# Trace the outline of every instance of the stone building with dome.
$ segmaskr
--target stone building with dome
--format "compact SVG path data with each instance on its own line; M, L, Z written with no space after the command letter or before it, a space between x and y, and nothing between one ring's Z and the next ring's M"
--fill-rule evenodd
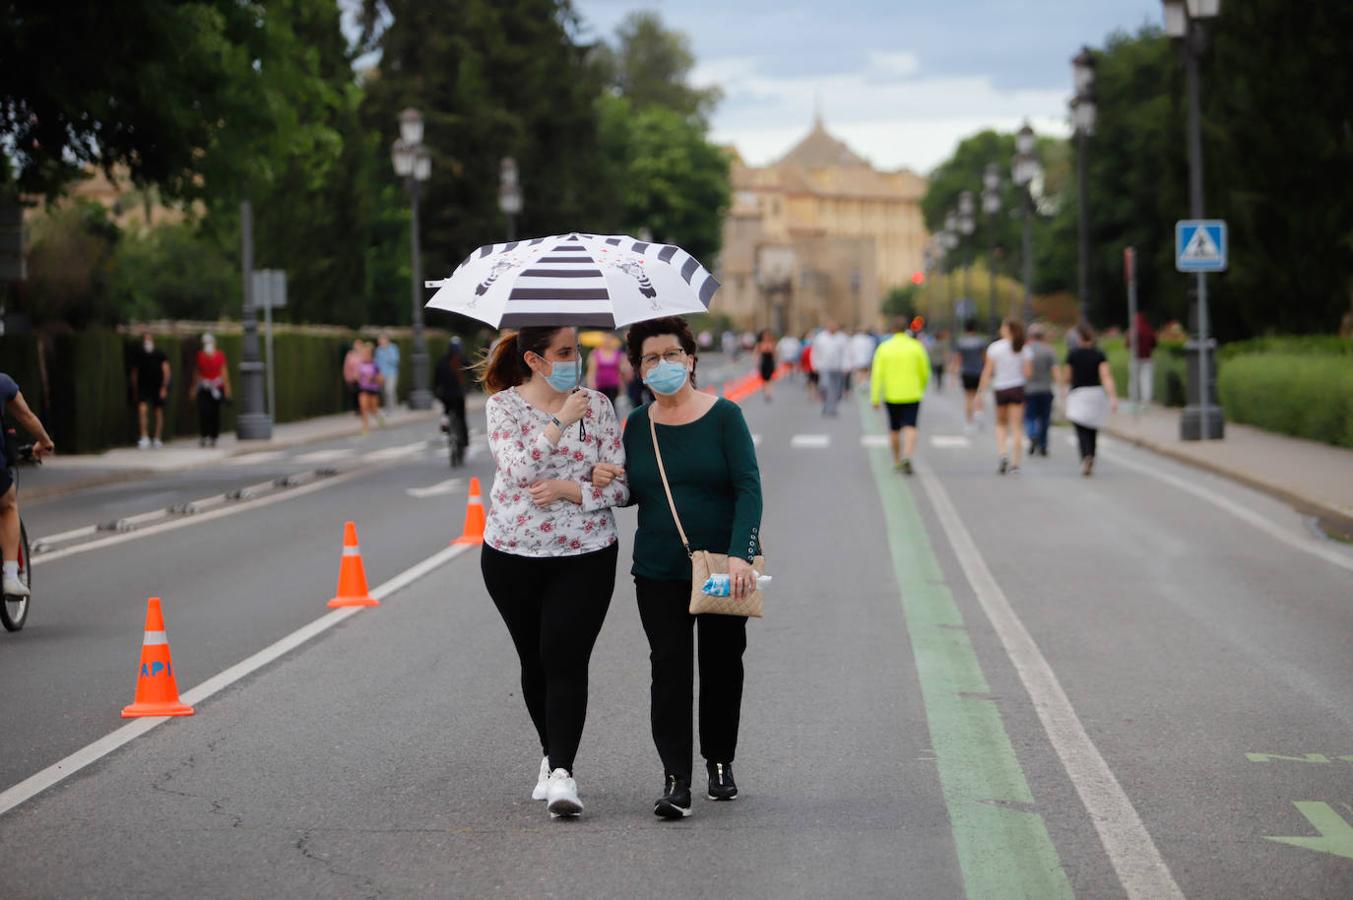
M926 234L920 204L928 182L910 170L880 171L828 132L818 117L810 133L779 160L764 167L747 166L735 153L731 166L732 201L725 222L718 273L723 285L714 308L731 317L739 328L771 328L777 333L799 333L834 319L849 328L881 326L880 303L891 288L908 284L922 266Z

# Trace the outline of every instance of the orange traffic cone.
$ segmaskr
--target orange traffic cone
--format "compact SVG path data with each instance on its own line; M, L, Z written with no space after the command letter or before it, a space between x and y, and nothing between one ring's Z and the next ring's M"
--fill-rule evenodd
M336 596L330 599L327 605L334 608L356 606L360 607L380 605L378 600L370 597L355 526L352 521L347 521L344 528L344 540Z
M121 717L170 716L193 715L194 709L180 702L159 597L149 599L134 703L122 710Z
M483 545L486 517L481 495L480 483L478 477L471 477L470 482L464 531L460 537L452 541L452 545Z

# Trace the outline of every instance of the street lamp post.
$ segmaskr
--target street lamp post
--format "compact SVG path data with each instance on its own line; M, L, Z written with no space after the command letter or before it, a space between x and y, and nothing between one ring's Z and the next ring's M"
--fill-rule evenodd
M1188 105L1188 135L1190 216L1195 219L1204 219L1203 166L1199 62L1206 45L1204 21L1219 16L1221 0L1163 0L1166 35L1182 41L1185 64ZM1215 402L1214 364L1210 354L1209 315L1206 273L1198 272L1196 276L1196 337L1186 349L1190 357L1188 395L1188 402L1181 417L1181 440L1220 439L1224 437L1224 417L1212 412Z
M1093 132L1097 111L1094 94L1095 60L1090 48L1084 47L1072 61L1074 81L1076 93L1071 102L1073 124L1077 139L1078 207L1079 316L1082 322L1090 323L1094 306L1091 296L1089 227L1090 221L1088 163L1087 154L1089 139Z
M518 167L513 157L504 157L500 163L499 207L505 216L507 225L507 242L516 241L516 218L522 210L523 206L522 194L519 182Z
M243 299L242 320L243 339L240 366L240 383L241 411L237 418L236 431L240 440L271 440L273 421L265 402L264 366L261 360L256 307L253 292L254 249L251 200L245 199L241 205L241 234Z
M399 116L400 137L392 146L392 162L397 176L403 178L410 197L411 211L411 244L412 364L413 386L409 401L410 409L425 410L432 408L433 397L429 389L429 363L423 319L422 291L423 287L419 207L422 184L431 177L431 153L422 141L425 126L421 115L416 109L406 109Z
M994 334L999 327L997 308L997 277L996 254L997 246L996 229L997 217L1001 208L1001 199L999 194L1000 180L999 166L995 163L988 163L984 171L982 200L983 212L986 217L988 235L989 313L990 332Z
M1026 121L1016 136L1017 152L1012 164L1012 180L1021 190L1023 221L1022 250L1022 275L1024 294L1022 317L1027 321L1033 318L1032 287L1033 273L1032 226L1033 205L1032 186L1040 171L1040 165L1036 153L1036 134Z
M975 231L975 221L974 217L975 207L973 192L965 190L961 192L959 197L958 218L959 231L965 244L964 273L964 292L965 300L975 308L975 304L972 299L971 274L973 255L971 244L969 240Z

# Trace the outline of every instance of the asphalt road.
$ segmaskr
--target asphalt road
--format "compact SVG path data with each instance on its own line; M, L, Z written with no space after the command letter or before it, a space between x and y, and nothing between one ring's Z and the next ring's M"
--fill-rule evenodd
M1304 520L1266 497L1110 442L1095 479L1080 479L1065 431L1056 433L1052 459L1028 461L1019 477L998 478L988 433L965 439L952 394L926 401L918 477L888 472L875 418L849 403L838 420L823 420L793 385L781 385L772 404L751 397L744 409L759 443L767 500L764 530L773 575L766 620L750 623L737 804L698 803L691 820L661 824L650 813L662 776L648 733L647 651L628 578L622 577L593 660L591 710L576 770L587 812L579 822L550 821L529 795L538 762L509 640L480 582L476 551L459 556L199 704L196 716L164 723L0 816L0 896L483 896L936 897L1037 896L1350 897L1353 883L1353 797L1353 553L1319 538ZM23 633L0 636L0 791L118 729L131 692L147 594L162 595L181 689L186 691L328 612L343 520L356 519L373 586L440 552L459 530L466 496L435 449L369 460L369 453L426 438L417 432L383 434L341 461L355 473L270 504L53 560L36 569L40 594ZM25 510L35 534L53 533L305 468L289 458L108 488ZM463 473L492 476L483 453ZM624 560L634 513L621 512Z

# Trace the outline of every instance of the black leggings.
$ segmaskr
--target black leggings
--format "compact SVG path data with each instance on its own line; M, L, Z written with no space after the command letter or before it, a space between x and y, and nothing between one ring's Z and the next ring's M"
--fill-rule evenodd
M588 662L611 601L618 557L618 543L600 551L565 557L525 557L503 553L485 544L481 558L481 568L488 592L506 624L522 664L521 685L524 699L551 769L562 768L571 773L584 726L588 691Z
M1081 459L1094 457L1096 453L1097 429L1090 428L1077 424L1075 426L1079 447Z
M222 400L214 397L209 389L199 388L197 397L199 412L199 436L215 440L219 437L220 431L221 409Z
M651 649L652 684L651 691L651 721L653 737L667 775L691 779L693 746L692 721L695 640L692 626L699 632L698 652L700 675L699 721L701 755L708 761L732 763L736 749L744 675L742 656L746 646L746 617L713 615L692 616L688 612L691 582L657 581L635 576L639 612Z

